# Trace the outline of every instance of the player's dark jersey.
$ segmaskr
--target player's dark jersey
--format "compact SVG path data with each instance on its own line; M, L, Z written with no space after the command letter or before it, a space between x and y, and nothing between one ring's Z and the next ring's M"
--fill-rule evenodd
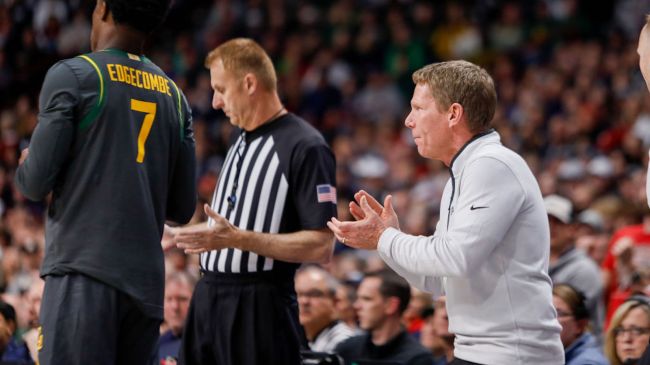
M46 226L46 251L41 274L83 273L127 293L142 305L145 313L162 318L162 305L164 286L164 266L160 240L166 219L186 223L194 213L196 198L194 141L191 123L191 111L182 93L160 68L146 58L115 50L105 50L61 61L49 70L41 90L39 120L30 144L29 156L17 171L16 184L29 199L40 200L52 191Z
M310 229L323 229L330 218L336 215L335 158L320 133L303 120L289 113L250 132L242 132L227 154L212 201L212 208L239 228L256 232L275 233L287 233ZM279 261L252 252L229 248L200 254L200 267L208 271L234 273L277 271L294 272L297 265Z

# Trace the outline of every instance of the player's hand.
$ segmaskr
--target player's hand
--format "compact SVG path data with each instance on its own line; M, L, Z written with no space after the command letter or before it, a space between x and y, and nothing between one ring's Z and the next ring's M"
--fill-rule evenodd
M186 254L200 253L230 247L232 247L228 245L233 243L238 229L227 220L211 209L209 205L205 204L204 211L215 223L211 226L200 225L179 229L174 238L175 245L184 250Z
M27 157L29 153L29 148L24 148L21 152L21 154L19 160L19 165L20 165L24 162Z
M363 191L355 194L355 199L358 199L358 203L350 203L350 211L357 220L356 222L342 222L335 218L328 222L328 227L332 230L339 241L351 247L366 249L376 249L379 238L386 228L393 227L399 229L399 224L397 216L392 205L392 196L388 195L385 200L383 208L373 197Z

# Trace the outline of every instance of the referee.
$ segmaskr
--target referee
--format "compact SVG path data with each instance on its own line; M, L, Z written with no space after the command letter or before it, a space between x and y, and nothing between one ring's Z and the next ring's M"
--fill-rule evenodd
M180 354L180 364L284 364L300 364L300 346L306 344L298 321L297 304L293 280L296 268L303 262L327 262L332 255L333 235L326 228L327 221L336 214L335 165L334 156L321 135L304 120L286 111L279 99L276 88L276 75L270 58L258 44L249 39L234 39L219 46L207 56L205 64L211 75L211 85L214 90L213 107L224 111L231 123L242 130L229 150L210 206L203 207L209 218L207 223L178 229L174 233L176 245L189 253L199 253L203 276L197 285L191 303Z

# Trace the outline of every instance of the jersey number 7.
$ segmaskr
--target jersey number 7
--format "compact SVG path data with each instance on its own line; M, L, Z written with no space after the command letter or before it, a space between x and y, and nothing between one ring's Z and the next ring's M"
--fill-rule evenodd
M143 121L138 137L138 154L136 160L138 163L142 163L144 159L145 151L145 142L149 135L155 117L157 104L156 103L150 102L140 101L142 100L131 99L131 109L135 111L145 113L144 121Z

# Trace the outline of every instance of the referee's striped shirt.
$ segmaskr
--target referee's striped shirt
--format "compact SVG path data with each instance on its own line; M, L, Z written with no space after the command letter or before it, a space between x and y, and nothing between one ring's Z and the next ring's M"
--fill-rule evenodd
M288 113L250 132L242 132L227 153L212 200L211 208L241 229L270 233L288 233L308 229L326 228L326 222L336 214L335 173L335 161L332 153L320 133L306 122L292 114ZM275 260L249 251L228 248L200 254L200 265L202 270L213 272L234 273L245 273L275 270L294 270L299 265ZM208 225L214 224L210 218Z

